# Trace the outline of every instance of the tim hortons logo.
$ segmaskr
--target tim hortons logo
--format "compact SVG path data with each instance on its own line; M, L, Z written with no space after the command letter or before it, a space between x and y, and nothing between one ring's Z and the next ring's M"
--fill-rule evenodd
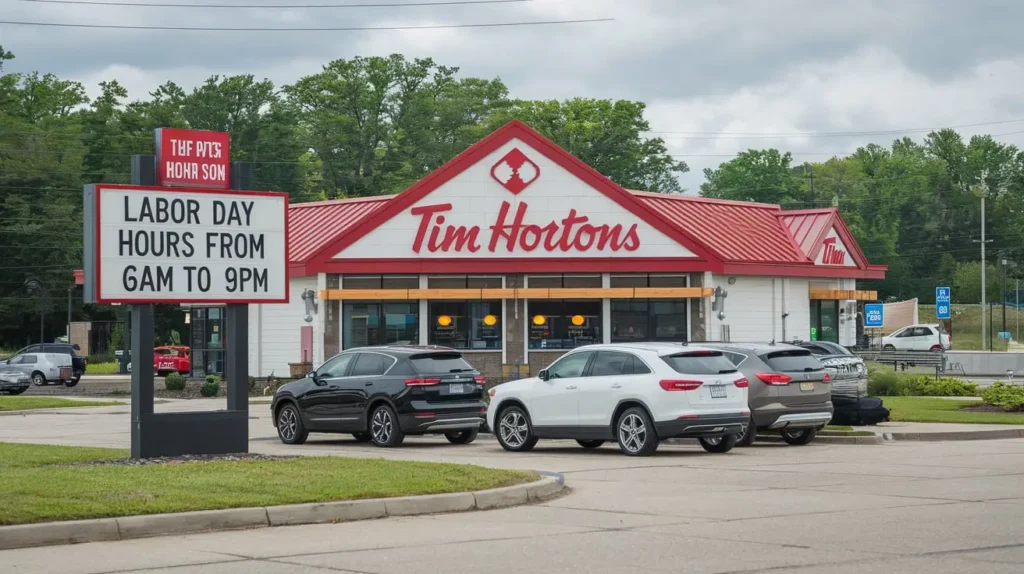
M836 248L836 238L832 237L824 240L823 244L824 244L822 260L822 264L829 265L841 265L845 263L846 251Z
M517 148L514 148L494 164L491 169L491 176L510 192L516 195L522 191L539 177L540 171L538 166Z
M622 224L610 225L606 224L596 225L588 223L589 219L572 208L565 218L542 224L524 223L528 208L527 202L520 202L510 220L511 203L503 201L495 222L490 227L486 245L489 252L496 252L500 248L508 253L518 250L530 252L540 249L549 252L623 251L634 252L641 246L636 223L625 229ZM447 224L443 213L452 210L452 203L413 207L409 212L414 216L419 216L420 220L413 244L413 251L419 254L424 247L430 252L466 252L475 253L481 249L481 236L484 232L481 226L466 226Z

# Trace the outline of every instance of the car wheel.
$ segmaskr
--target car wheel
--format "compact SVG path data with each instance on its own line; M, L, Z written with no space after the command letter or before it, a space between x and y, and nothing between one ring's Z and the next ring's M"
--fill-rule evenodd
M757 435L757 429L752 416L746 426L743 434L739 435L736 446L745 447L749 447L755 442Z
M32 374L32 383L37 386L43 386L47 384L47 381L45 377L42 373L37 371Z
M353 438L358 442L368 442L373 438L370 434L366 432L359 432L355 433L352 433Z
M818 432L816 428L811 428L807 429L787 430L781 431L781 435L784 441L790 445L797 445L799 446L806 445L813 441Z
M479 430L475 429L468 429L470 430L458 431L454 431L445 433L445 436L450 443L455 444L470 444L477 438Z
M883 346L883 350L890 351L895 351L896 349L894 345L888 344Z
M304 427L302 420L297 408L291 403L285 405L278 411L277 420L277 429L280 440L286 444L296 445L305 443L308 437L308 432Z
M372 441L377 447L392 448L400 446L404 440L405 435L399 426L397 416L392 408L386 404L382 404L374 410L371 419L370 432Z
M659 441L652 422L644 409L639 407L631 407L621 414L617 422L616 429L616 434L620 450L628 456L650 456L656 451L659 445Z
M718 437L699 437L698 439L701 445L707 452L716 453L725 453L730 451L737 443L738 439L737 435L725 435Z
M495 435L500 445L507 451L520 452L531 450L539 440L532 432L532 426L526 413L523 409L517 406L511 406L502 410L499 415Z
M28 389L27 385L26 387L21 387L16 389L12 389L8 390L8 393L13 396L15 395L19 395L23 393L28 390Z
M65 386L71 388L69 387L74 387L78 384L80 379L78 378L74 378L72 379L64 382Z
M600 447L606 442L602 440L578 440L576 441L581 447L589 449L594 449Z

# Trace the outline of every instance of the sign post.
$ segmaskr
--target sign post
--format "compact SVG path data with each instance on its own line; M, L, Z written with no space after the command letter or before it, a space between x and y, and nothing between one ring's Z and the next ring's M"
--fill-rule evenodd
M936 303L936 318L942 320L950 320L950 331L952 330L951 319L951 291L949 287L936 287L935 297ZM942 348L941 330L939 336L939 346Z
M226 134L199 133L193 137L188 130L157 130L158 148L164 156L133 156L133 185L89 184L84 189L85 298L87 302L131 305L132 415L132 458L143 458L189 454L219 454L248 452L248 303L283 303L288 301L287 232L288 195L281 193L226 190L225 186L250 181L251 165L227 162ZM225 367L227 410L210 412L154 413L153 349L154 345L154 303L191 303L226 305ZM199 181L178 181L180 173L199 174ZM154 187L153 182L174 182L186 187ZM186 150L201 150L189 164ZM167 145L159 145L162 138L177 152L167 155ZM223 147L198 142L224 140ZM211 168L223 159L224 172ZM168 171L168 163L186 164Z
M882 328L884 324L884 304L880 303L871 303L865 304L864 319L864 327L866 328L875 329Z

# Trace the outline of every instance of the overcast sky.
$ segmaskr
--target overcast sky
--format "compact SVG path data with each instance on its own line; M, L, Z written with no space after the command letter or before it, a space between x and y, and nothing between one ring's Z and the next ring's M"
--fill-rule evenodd
M904 135L921 139L929 128L987 123L961 132L1003 134L998 139L1024 147L1024 120L1024 92L1024 0L546 0L488 5L308 9L117 7L44 4L22 0L0 0L0 20L153 26L246 27L348 27L491 23L614 17L613 22L551 26L403 31L318 32L283 33L101 30L0 25L0 44L18 55L8 71L44 71L83 81L94 95L100 80L117 78L137 99L168 79L190 88L212 74L252 73L283 85L314 72L331 59L398 53L460 67L465 75L502 78L516 98L623 97L646 102L651 126L692 169L680 179L694 193L703 179L702 172L746 148L777 147L794 152L798 161L819 161L872 141L884 144ZM427 2L431 0L121 0L141 3L232 4L346 4ZM896 131L901 132L837 137L834 133Z

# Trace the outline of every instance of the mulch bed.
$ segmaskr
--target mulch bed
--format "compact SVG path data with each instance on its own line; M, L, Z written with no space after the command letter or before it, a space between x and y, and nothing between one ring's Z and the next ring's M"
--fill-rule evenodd
M296 456L279 456L245 453L237 454L213 455L184 455L176 457L160 457L141 459L134 459L130 458L110 460L104 460L70 464L61 466L85 467L94 466L140 466L162 464L180 464L222 461L279 461L300 458Z
M959 411L974 412L983 412L996 413L1009 414L1024 415L1024 411L1006 411L1001 407L985 404L979 404L960 408Z

